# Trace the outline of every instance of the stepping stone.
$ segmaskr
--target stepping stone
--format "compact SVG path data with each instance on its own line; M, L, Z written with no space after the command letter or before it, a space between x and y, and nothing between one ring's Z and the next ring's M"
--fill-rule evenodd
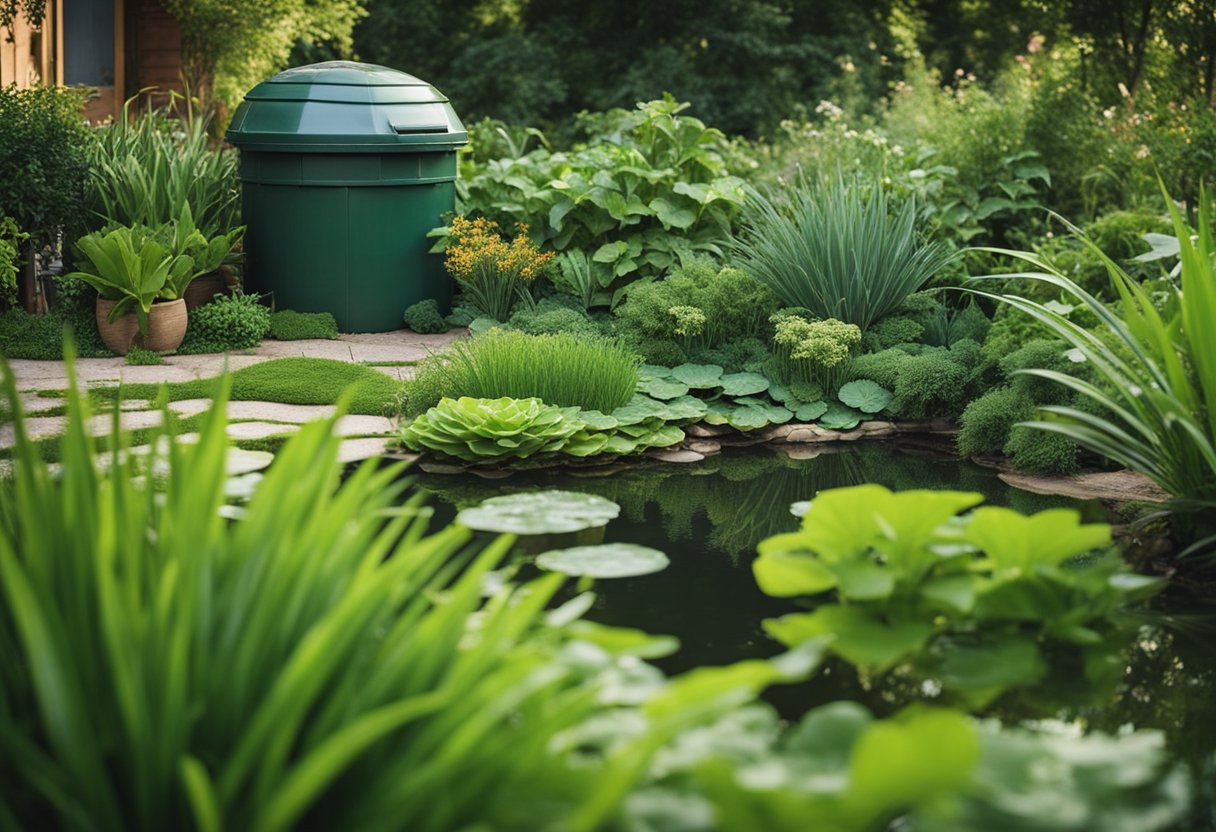
M386 435L394 433L393 423L386 417L362 415L345 415L337 420L335 431L340 436Z
M253 440L281 436L298 431L299 426L294 424L281 424L257 421L237 422L228 424L227 433L230 438L236 440Z
M228 401L227 412L229 420L250 420L294 423L299 424L332 416L336 409L331 405L295 405L256 401ZM170 403L169 408L183 417L193 416L211 409L214 400L208 399L189 399Z
M671 463L688 463L699 462L705 458L703 454L688 450L649 450L646 455L652 458Z
M349 439L342 442L338 452L338 461L344 464L363 461L367 459L376 458L383 456L390 440L386 438L362 438L358 439Z

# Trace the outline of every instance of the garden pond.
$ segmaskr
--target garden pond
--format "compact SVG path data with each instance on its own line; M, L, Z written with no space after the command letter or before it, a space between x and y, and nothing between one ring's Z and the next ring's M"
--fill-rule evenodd
M469 474L410 474L431 497L436 526L451 521L459 510L497 496L553 489L597 495L621 505L620 516L601 527L566 534L520 535L516 547L526 575L533 573L532 557L549 550L606 543L638 544L664 551L671 564L652 574L595 581L595 603L587 617L598 622L677 637L680 649L655 663L669 673L779 654L783 647L764 632L761 621L799 609L796 600L768 597L758 588L751 567L761 540L799 527L790 505L828 489L874 482L892 489L960 489L982 493L987 504L1012 507L1026 514L1063 506L1078 509L1087 523L1111 520L1104 504L1033 494L1007 485L994 471L921 446L873 442L821 449L809 459L766 448L730 449L696 464L642 464L623 470L580 469L524 471L496 481ZM1193 822L1182 829L1203 829L1214 808L1211 763L1216 748L1216 658L1208 647L1216 630L1216 608L1173 586L1136 614L1114 652L1119 668L1096 679L1077 666L1053 664L1051 674L1033 687L1009 691L974 711L1007 724L1031 722L1064 731L1155 729L1163 731L1171 753L1196 771L1199 787ZM769 689L765 697L787 718L796 719L812 707L838 700L853 700L885 717L914 702L934 701L942 691L931 681L894 670L874 678L833 657L808 682ZM580 590L572 580L564 597L570 598Z

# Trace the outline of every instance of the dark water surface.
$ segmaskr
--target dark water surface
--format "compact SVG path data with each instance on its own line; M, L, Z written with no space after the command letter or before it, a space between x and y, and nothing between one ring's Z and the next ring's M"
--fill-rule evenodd
M666 551L672 565L660 573L634 578L596 581L592 620L678 637L682 649L657 664L669 673L776 654L782 649L763 632L761 620L796 609L792 601L767 597L757 589L751 570L757 543L769 536L798 528L789 504L813 497L818 490L873 482L895 489L922 488L973 490L982 493L988 502L1029 513L1061 506L1074 507L1091 523L1110 520L1102 504L1034 495L1006 485L994 472L946 455L883 442L838 447L809 459L795 459L769 448L735 449L693 465L641 464L603 476L587 476L597 472L524 472L496 481L469 475L419 475L419 485L434 496L437 523L446 523L458 509L496 495L553 488L596 494L621 504L621 516L604 528L571 535L520 538L520 552L525 555L575 545L608 542L637 543ZM1216 773L1216 606L1171 587L1131 622L1122 671L1100 686L1085 680L1080 668L1062 668L1031 691L1007 694L982 713L1012 724L1026 720L1060 720L1084 729L1156 728L1165 732L1172 753L1194 769L1201 787L1193 829L1210 829ZM935 695L920 682L894 676L869 681L844 662L830 661L807 683L770 690L766 696L786 717L797 718L809 708L842 698L859 701L881 716Z

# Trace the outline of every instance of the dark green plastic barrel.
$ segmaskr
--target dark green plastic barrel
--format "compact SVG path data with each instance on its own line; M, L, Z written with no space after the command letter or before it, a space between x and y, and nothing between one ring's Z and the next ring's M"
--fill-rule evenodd
M245 282L248 292L273 293L276 307L310 312L331 311L343 332L382 332L400 328L405 307L431 297L445 310L450 305L451 279L444 274L440 258L429 253L428 231L442 223L442 215L455 209L456 148L467 142L467 132L445 97L431 85L396 69L337 60L288 70L254 87L237 110L225 138L241 150L242 220L248 227L245 242Z

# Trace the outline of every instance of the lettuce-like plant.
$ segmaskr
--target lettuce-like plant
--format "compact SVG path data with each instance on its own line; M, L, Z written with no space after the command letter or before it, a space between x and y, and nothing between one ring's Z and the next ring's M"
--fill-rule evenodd
M462 397L456 399L444 398L438 404L411 422L401 433L402 441L413 450L432 450L467 461L480 462L511 458L523 459L538 454L558 451L585 426L578 418L578 407L562 408L547 405L537 398L519 399L481 399Z
M1082 524L1078 512L1056 508L1027 517L1007 508L986 507L958 516L982 502L982 495L966 492L917 490L894 493L876 484L821 492L812 502L799 532L774 536L760 543L754 573L762 591L780 597L835 595L836 602L823 603L810 613L795 613L764 622L769 634L788 645L831 634L833 652L863 668L880 673L904 662L921 663L923 672L935 675L946 688L973 701L985 701L1008 688L1034 683L1048 671L1044 646L1072 645L1080 650L1104 648L1104 636L1118 629L1111 616L1128 602L1158 590L1160 581L1130 573L1110 548L1110 528L1104 524ZM965 632L965 643L954 643Z
M148 316L154 301L177 299L193 277L194 259L187 255L176 253L137 229L119 227L107 233L95 232L78 239L77 245L87 259L81 270L67 276L82 280L97 290L103 298L117 302L108 316L111 322L127 312L134 311L138 319L141 333L147 334Z

